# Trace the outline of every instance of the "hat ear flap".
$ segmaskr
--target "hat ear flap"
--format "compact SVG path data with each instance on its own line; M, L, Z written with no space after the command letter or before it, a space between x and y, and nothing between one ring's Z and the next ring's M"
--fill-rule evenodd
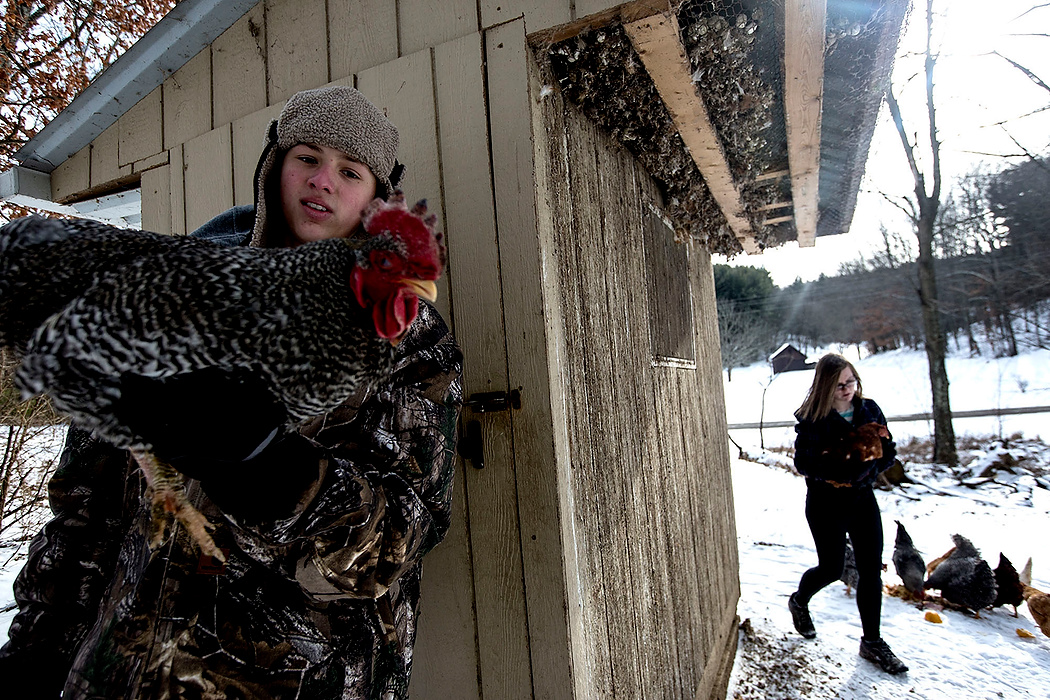
M256 214L252 245L262 247L265 243L265 231L267 219L267 208L268 200L267 185L272 176L278 150L277 120L272 120L267 131L266 141L264 148L257 165L253 180Z
M405 172L405 166L399 162L395 160L395 164L390 176L391 187L394 189L398 188Z

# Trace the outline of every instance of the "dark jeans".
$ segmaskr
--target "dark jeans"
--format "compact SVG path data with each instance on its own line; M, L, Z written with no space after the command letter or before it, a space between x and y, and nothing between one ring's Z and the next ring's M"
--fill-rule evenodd
M883 531L879 507L871 487L836 488L822 482L810 481L806 501L806 516L813 536L819 564L805 572L801 579L796 599L799 604L808 605L810 599L820 590L839 579L843 571L846 537L848 532L853 546L859 578L856 594L857 604L861 619L864 638L871 640L879 639L882 589L881 573L882 569Z

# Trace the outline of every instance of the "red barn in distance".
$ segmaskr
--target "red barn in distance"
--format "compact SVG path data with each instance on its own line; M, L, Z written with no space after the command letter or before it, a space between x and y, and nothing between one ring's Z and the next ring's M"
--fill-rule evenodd
M807 362L806 355L789 343L785 343L779 348L769 357L769 361L772 366L774 375L784 372L811 369L815 367L816 362Z

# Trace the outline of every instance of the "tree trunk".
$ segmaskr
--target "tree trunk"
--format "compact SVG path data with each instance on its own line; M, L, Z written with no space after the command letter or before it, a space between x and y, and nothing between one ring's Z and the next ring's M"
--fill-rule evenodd
M972 358L980 355L980 347L975 338L973 332L973 320L970 307L967 304L964 308L964 316L965 330L968 342L969 351Z
M1006 346L1006 354L1010 357L1016 357L1018 353L1016 337L1012 325L1012 319L1009 311L1002 311L1000 314L1000 323Z
M949 397L949 383L945 364L946 340L940 318L933 252L933 238L934 216L924 215L919 218L917 229L918 246L919 250L918 261L919 292L933 404L934 434L934 461L954 467L958 461Z

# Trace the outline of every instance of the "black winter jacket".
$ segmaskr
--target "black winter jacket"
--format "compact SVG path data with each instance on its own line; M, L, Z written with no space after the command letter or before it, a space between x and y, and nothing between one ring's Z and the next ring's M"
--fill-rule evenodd
M892 438L882 438L882 458L862 462L851 457L850 444L860 426L873 422L885 426L887 422L882 411L872 399L855 399L853 403L854 411L852 421L848 421L833 409L828 416L816 421L800 420L795 427L797 435L795 443L794 464L797 471L811 481L848 483L854 486L870 486L879 474L892 466L896 456L896 448Z

